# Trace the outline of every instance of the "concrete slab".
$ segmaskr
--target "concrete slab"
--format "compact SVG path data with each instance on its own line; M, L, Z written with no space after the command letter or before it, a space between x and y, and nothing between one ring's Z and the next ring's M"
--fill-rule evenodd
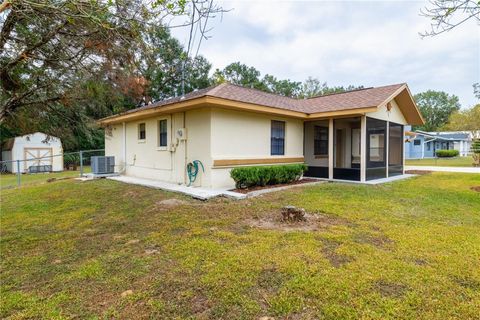
M191 187L155 180L133 177L121 175L122 176L110 177L107 178L109 179L125 183L139 185L152 188L159 189L167 191L178 192L192 197L196 199L205 200L220 196L223 196L235 199L243 199L247 197L244 194L223 190L195 187L191 186Z
M417 175L411 174L402 174L404 175L400 175L386 178L377 179L364 182L366 183L364 184L375 185L385 183L393 182L395 181L407 179L413 177Z
M450 167L428 166L405 166L405 170L427 171L443 172L447 172L468 173L475 173L480 174L480 168L470 167Z

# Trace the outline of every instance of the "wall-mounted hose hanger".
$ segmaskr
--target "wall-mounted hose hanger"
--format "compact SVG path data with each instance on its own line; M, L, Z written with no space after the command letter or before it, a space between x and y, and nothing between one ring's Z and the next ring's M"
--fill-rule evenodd
M194 183L199 172L199 166L201 166L202 171L205 172L204 167L201 161L199 160L195 160L193 161L188 163L186 167L188 177L189 181L188 186L190 186Z

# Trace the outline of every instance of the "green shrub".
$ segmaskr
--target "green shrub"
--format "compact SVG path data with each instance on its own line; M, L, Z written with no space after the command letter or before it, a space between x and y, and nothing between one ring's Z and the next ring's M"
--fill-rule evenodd
M300 179L308 167L304 164L293 164L289 165L264 166L242 167L235 168L231 170L230 175L235 182L237 188L246 188L254 186L261 186L279 184L288 183Z
M457 150L437 150L436 152L436 156L439 157L455 157L459 155L459 151Z

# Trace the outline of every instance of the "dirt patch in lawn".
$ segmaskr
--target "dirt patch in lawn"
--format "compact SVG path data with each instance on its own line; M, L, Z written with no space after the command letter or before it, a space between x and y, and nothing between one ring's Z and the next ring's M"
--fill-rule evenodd
M475 291L479 291L480 289L480 282L476 280L472 279L468 277L455 277L454 276L453 281L459 285L464 288L470 289Z
M190 308L193 314L197 316L201 316L202 315L206 318L208 318L208 313L211 307L209 301L206 297L206 296L200 293L198 293L191 299L191 303Z
M291 182L291 183L262 186L256 186L248 188L235 189L231 190L231 191L239 193L246 194L253 191L276 188L281 187L288 186L297 185L314 182L318 182L320 180L308 178L305 178L300 180Z
M171 199L167 199L156 202L155 206L156 205L159 208L170 208L182 205L190 204L188 202L180 199L172 198Z
M52 177L54 178L50 178L46 180L49 183L57 181L67 180L71 180L75 178L76 177L64 177L58 178Z
M480 192L480 186L474 186L470 188L472 191Z
M134 190L130 190L125 192L124 191L123 197L127 198L134 197L137 195L137 192L133 191Z
M276 293L282 286L284 282L288 280L287 276L279 271L274 267L269 267L262 270L257 277L257 283L259 287L264 291L271 293Z
M244 221L244 225L254 228L272 230L277 230L289 232L290 231L314 231L328 228L333 226L344 225L350 226L351 224L347 219L322 213L305 213L305 220L296 222L287 222L282 220L282 214L278 211L268 213L266 216L256 219L248 219Z
M327 239L323 239L321 240L323 244L323 245L321 250L324 257L330 262L333 267L338 268L354 260L354 259L348 256L341 254L337 253L336 251L340 244L339 242Z
M418 258L417 258L413 260L413 263L416 265L421 266L428 265L428 261L424 259Z
M398 298L404 295L408 288L408 287L402 284L395 283L384 280L379 280L375 283L374 287L382 296L387 297L394 298Z
M376 235L372 234L364 233L359 233L354 236L354 240L358 243L369 244L381 249L385 249L390 250L394 243L394 241L390 239L386 236L383 234Z

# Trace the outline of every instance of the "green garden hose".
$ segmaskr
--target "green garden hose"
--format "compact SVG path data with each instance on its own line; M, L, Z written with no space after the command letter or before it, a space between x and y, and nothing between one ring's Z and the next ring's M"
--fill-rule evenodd
M193 160L195 161L191 162L188 163L186 168L188 176L189 182L188 186L191 186L195 181L199 171L199 164L201 167L203 172L205 172L204 167L201 161L199 160Z

